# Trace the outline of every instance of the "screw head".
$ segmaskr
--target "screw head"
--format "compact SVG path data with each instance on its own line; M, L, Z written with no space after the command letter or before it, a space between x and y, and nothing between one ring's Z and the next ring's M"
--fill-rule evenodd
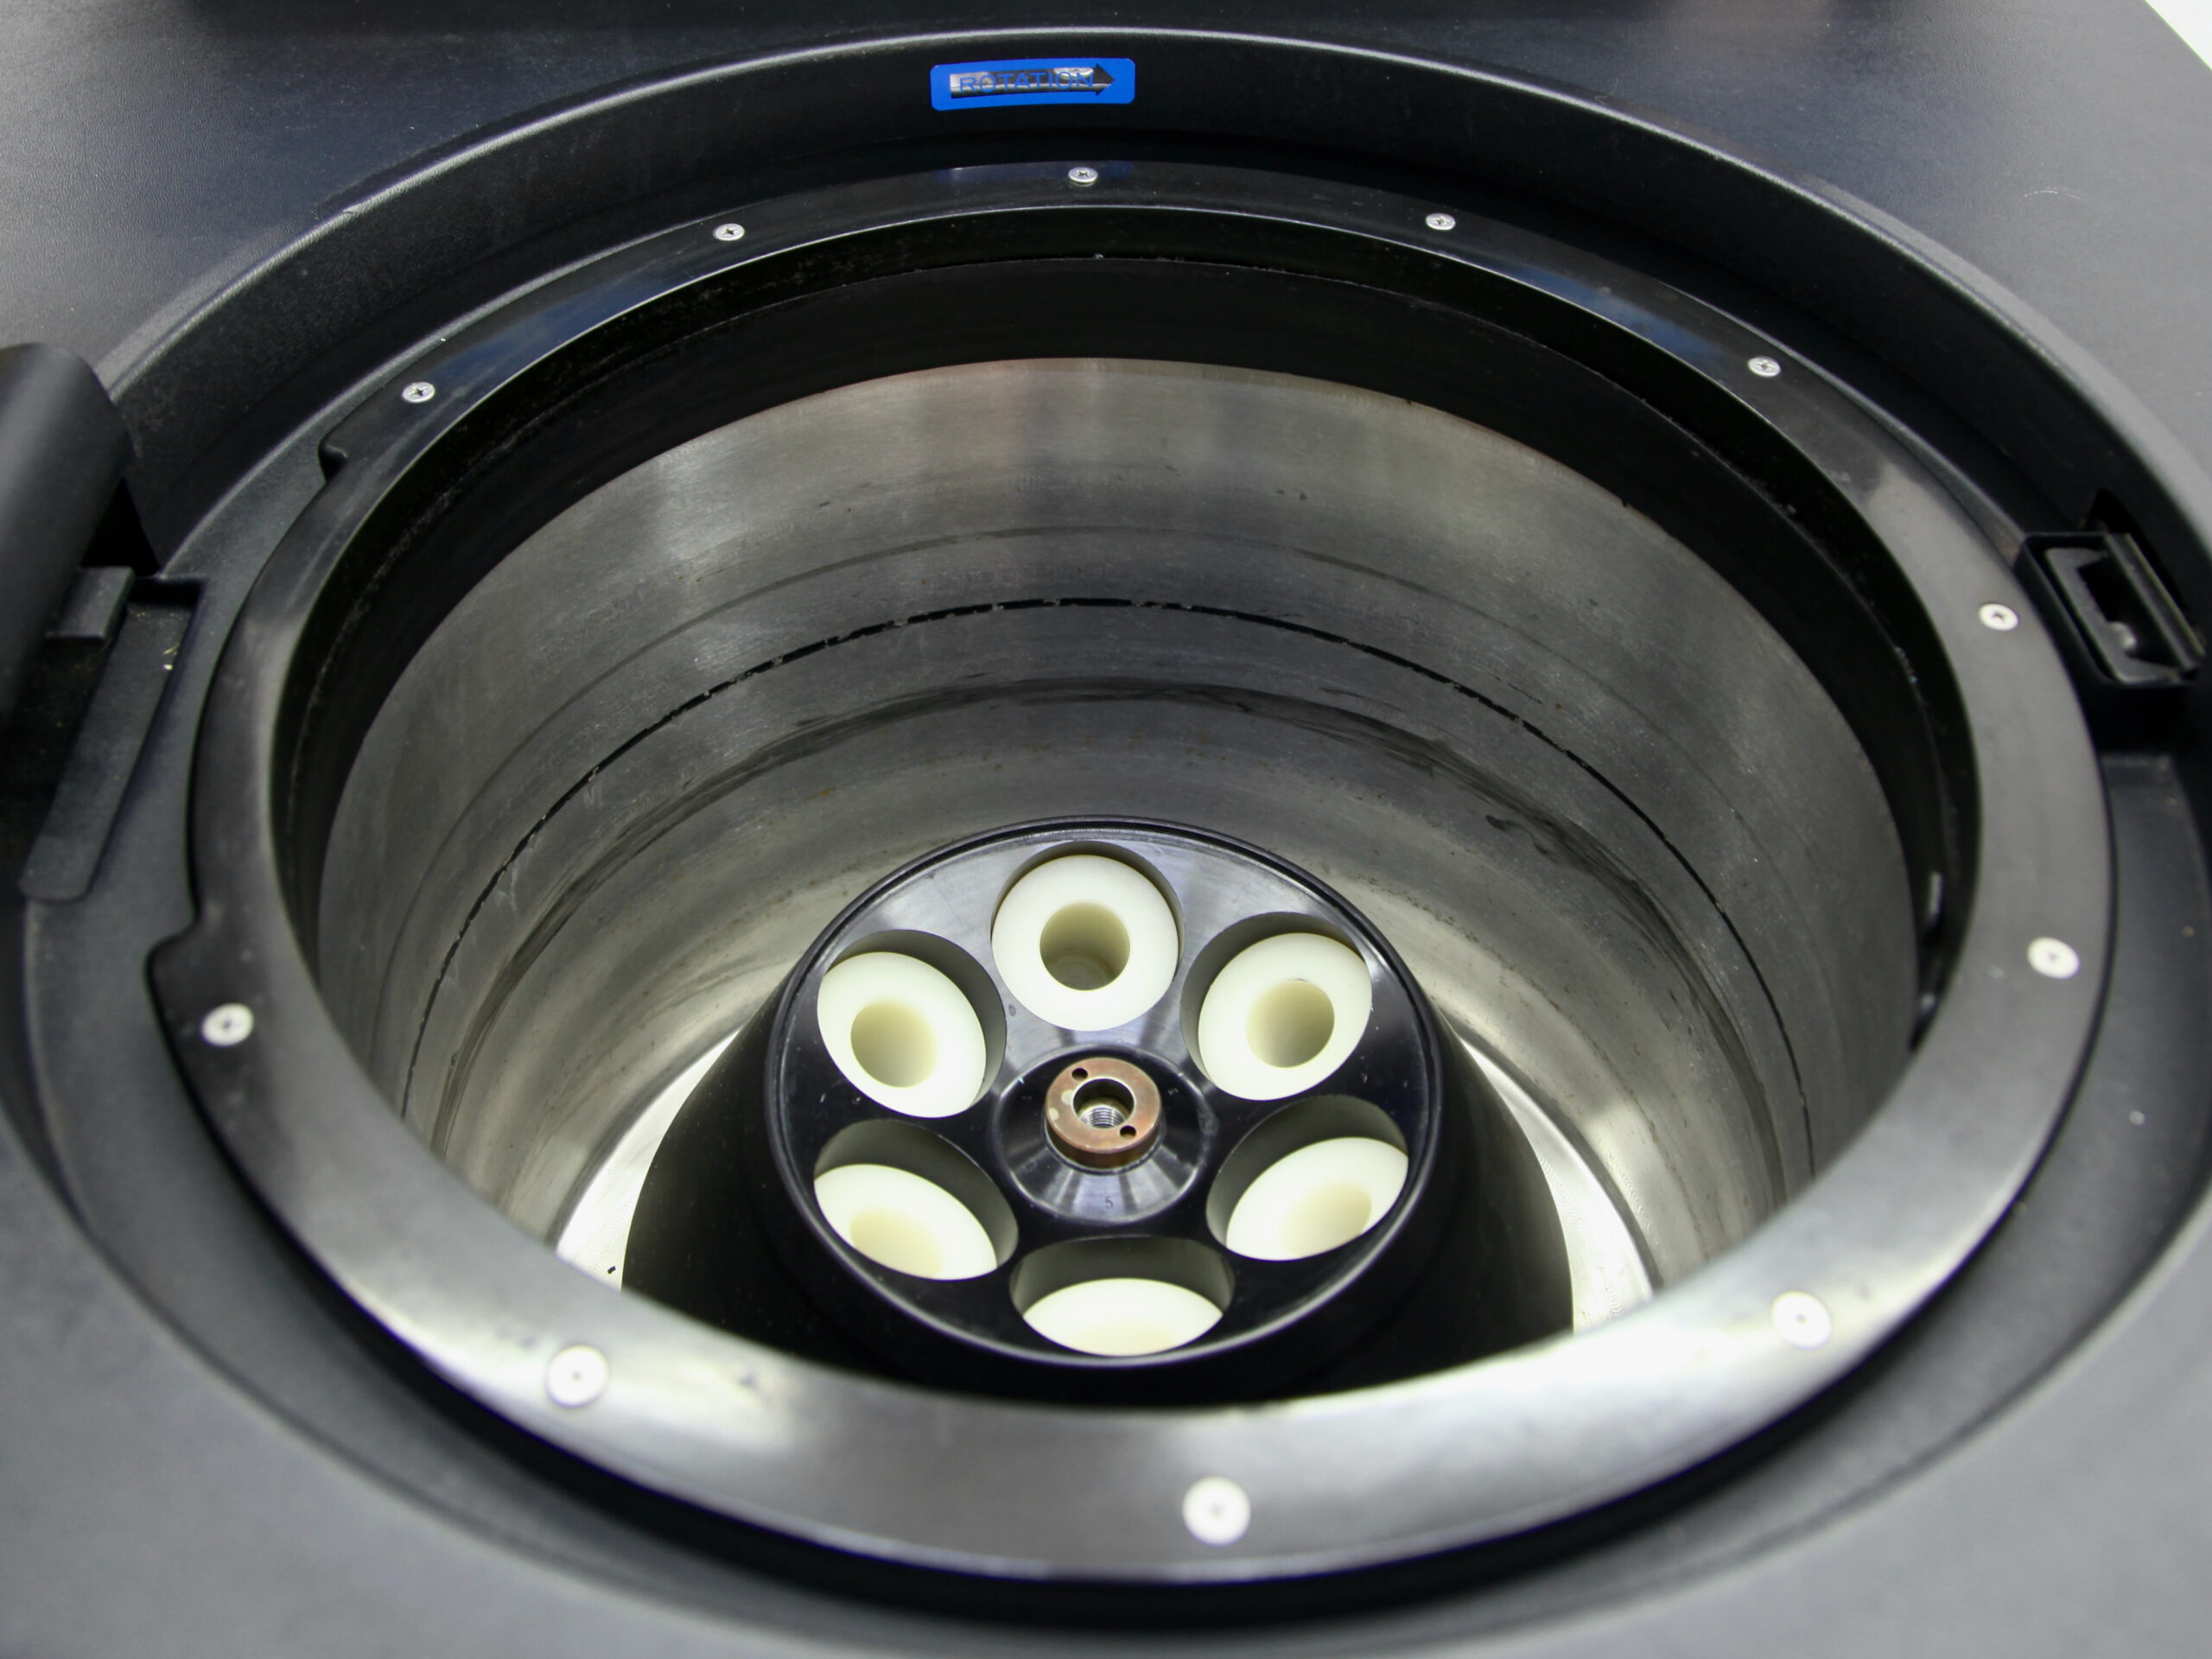
M606 1389L610 1376L609 1362L601 1351L588 1344L576 1344L560 1350L549 1362L544 1376L545 1393L554 1404L568 1408L581 1408L596 1400Z
M400 393L404 401L411 404L423 404L431 400L436 395L436 388L433 383L423 379L408 384Z
M721 224L715 227L713 233L715 239L727 243L734 243L742 239L745 234L744 226L734 222Z
M1456 228L1456 219L1453 215L1440 212L1428 213L1425 221L1428 228L1440 232L1448 232Z
M1100 175L1095 168L1085 165L1074 167L1069 169L1067 176L1071 182L1082 186L1089 186L1098 181Z
M1187 1491L1182 1502L1182 1514L1186 1528L1199 1542L1217 1548L1236 1543L1247 1532L1252 1515L1249 1495L1238 1484L1224 1477L1211 1476L1198 1479Z
M1751 372L1758 377L1770 378L1777 377L1783 372L1781 362L1770 356L1760 355L1748 359L1746 365Z
M2047 977L2061 980L2070 979L2079 972L2082 964L2078 953L2069 944L2054 938L2044 937L2031 942L2026 953L2030 965L2037 972Z
M205 1043L219 1047L234 1046L245 1041L251 1033L255 1022L251 1009L243 1003L231 1002L216 1007L204 1016L200 1026L200 1033Z
M1986 628L2002 632L2013 631L2019 626L2019 615L2012 607L2000 603L1993 602L1982 605L1977 613L1979 620Z
M1788 1291L1777 1297L1771 1306L1770 1319L1777 1332L1785 1343L1800 1349L1813 1350L1823 1346L1831 1338L1834 1327L1832 1316L1822 1302L1812 1294L1801 1291Z

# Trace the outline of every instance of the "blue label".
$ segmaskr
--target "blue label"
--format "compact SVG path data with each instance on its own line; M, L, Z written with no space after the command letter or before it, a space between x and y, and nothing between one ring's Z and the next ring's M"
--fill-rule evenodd
M1135 92L1135 64L1129 59L1073 56L1066 58L999 60L935 66L931 72L931 102L939 111L1014 105L1132 103Z

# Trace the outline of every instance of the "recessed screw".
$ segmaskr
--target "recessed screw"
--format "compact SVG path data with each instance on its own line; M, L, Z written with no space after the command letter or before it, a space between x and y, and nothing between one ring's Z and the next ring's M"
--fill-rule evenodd
M1453 215L1437 211L1427 215L1425 222L1429 229L1440 232L1448 232L1456 228L1456 219Z
M1981 605L1977 613L1980 620L1985 627L2000 632L2014 631L2019 625L2019 615L2012 607L2000 603L1993 602Z
M207 1013L200 1024L201 1039L209 1045L220 1047L234 1046L245 1041L251 1033L255 1022L251 1009L243 1003L232 1002L219 1006Z
M1217 1548L1233 1544L1243 1536L1252 1518L1249 1497L1239 1484L1225 1477L1210 1476L1198 1480L1189 1489L1183 1498L1182 1513L1186 1528L1199 1542Z
M557 1406L573 1409L592 1403L605 1391L611 1370L606 1356L595 1347L580 1344L563 1348L550 1360L544 1376L544 1388L549 1399Z
M2053 979L2070 979L2077 974L2081 966L2080 956L2071 946L2054 938L2044 937L2031 941L2027 950L2027 958L2031 968L2039 974Z
M428 403L435 396L436 389L434 384L428 381L416 381L409 384L402 390L401 396L404 401L411 404L420 404Z
M1080 186L1090 186L1098 181L1100 175L1096 168L1088 166L1077 166L1069 169L1067 175L1071 181Z
M1801 1291L1788 1291L1775 1299L1770 1313L1774 1328L1784 1342L1799 1349L1812 1350L1825 1345L1833 1333L1833 1317L1821 1301L1812 1294Z
M1760 355L1748 359L1746 365L1751 372L1761 378L1777 378L1783 372L1781 362L1769 356Z
M727 243L733 243L741 240L745 234L744 226L735 223L725 223L716 226L713 233L715 239Z

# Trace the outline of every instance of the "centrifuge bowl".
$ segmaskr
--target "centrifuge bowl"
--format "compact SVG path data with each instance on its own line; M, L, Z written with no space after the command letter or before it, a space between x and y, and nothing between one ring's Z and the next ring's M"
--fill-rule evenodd
M1314 870L1378 922L1455 1024L1541 1101L1603 1173L1656 1278L1674 1279L1740 1237L1850 1138L1904 1065L1918 993L1914 907L1881 789L1850 730L1803 664L1711 567L1588 480L1499 435L1397 398L1279 375L1153 362L1058 360L962 365L869 382L785 404L690 442L593 493L500 562L415 657L377 719L346 789L323 868L321 984L371 1074L433 1148L524 1227L551 1236L646 1102L746 1018L860 887L935 846L1024 818L1136 812L1238 836Z
M1071 189L1063 168L1007 168L791 200L671 233L522 300L409 369L326 446L332 477L250 600L209 706L194 811L203 917L156 969L188 1068L240 1161L306 1246L364 1306L459 1384L537 1433L659 1491L817 1541L898 1560L1028 1577L1208 1581L1357 1567L1499 1536L1638 1489L1751 1433L1848 1370L1946 1278L2004 1210L2060 1110L2093 1015L2106 927L2104 831L2088 747L2057 658L1961 507L1850 397L1736 322L1588 257L1368 191L1141 166ZM1458 1370L1257 1407L1082 1410L942 1394L806 1361L615 1294L626 1204L684 1087L855 893L931 847L1031 819L1128 814L1236 837L1313 871L1371 918L1512 1104L1561 1203L1580 1331ZM1250 1506L1234 1537L1189 1519L1185 1497L1228 1481Z

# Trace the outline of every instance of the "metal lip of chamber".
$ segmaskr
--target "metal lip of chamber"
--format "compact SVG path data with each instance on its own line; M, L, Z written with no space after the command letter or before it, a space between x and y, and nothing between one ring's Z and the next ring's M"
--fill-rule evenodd
M200 918L156 957L155 982L178 1056L210 1120L264 1198L339 1286L447 1380L537 1435L652 1490L826 1547L895 1562L1020 1579L1224 1583L1357 1568L1516 1534L1651 1485L1744 1439L1844 1376L1942 1286L2004 1213L2064 1107L2098 1009L2109 925L2107 832L2094 758L2063 668L2002 561L1920 465L1849 397L1771 340L1697 302L1585 253L1462 213L1448 238L1423 226L1433 206L1351 185L1141 162L1071 194L1059 165L952 171L748 207L741 245L714 238L720 213L563 276L427 352L346 423L337 467L250 594L210 696L196 760L191 851ZM400 1122L340 1035L309 965L315 857L292 845L317 809L296 744L317 702L304 688L348 637L331 581L364 525L403 495L415 465L528 403L532 372L581 343L594 350L650 334L660 301L880 245L896 261L1075 255L1090 238L1116 251L1240 251L1249 267L1325 261L1514 311L1516 328L1545 328L1686 410L1685 424L1754 435L1885 558L1853 575L1905 594L1891 611L1923 671L1950 677L1964 720L1949 735L1965 798L1944 912L1941 998L1882 1109L1796 1200L1649 1303L1598 1328L1398 1384L1257 1406L1078 1409L958 1396L804 1362L594 1286L476 1198ZM227 1045L202 1039L203 1020L233 1004L248 1011L251 1034ZM2031 966L2031 945L2060 940L2083 966L2066 979ZM1192 1522L1198 1494L1234 1491L1235 1526ZM1977 613L2007 604L2024 626L1999 634ZM436 399L409 404L397 389L420 379ZM1758 355L1783 364L1777 377L1745 369Z

